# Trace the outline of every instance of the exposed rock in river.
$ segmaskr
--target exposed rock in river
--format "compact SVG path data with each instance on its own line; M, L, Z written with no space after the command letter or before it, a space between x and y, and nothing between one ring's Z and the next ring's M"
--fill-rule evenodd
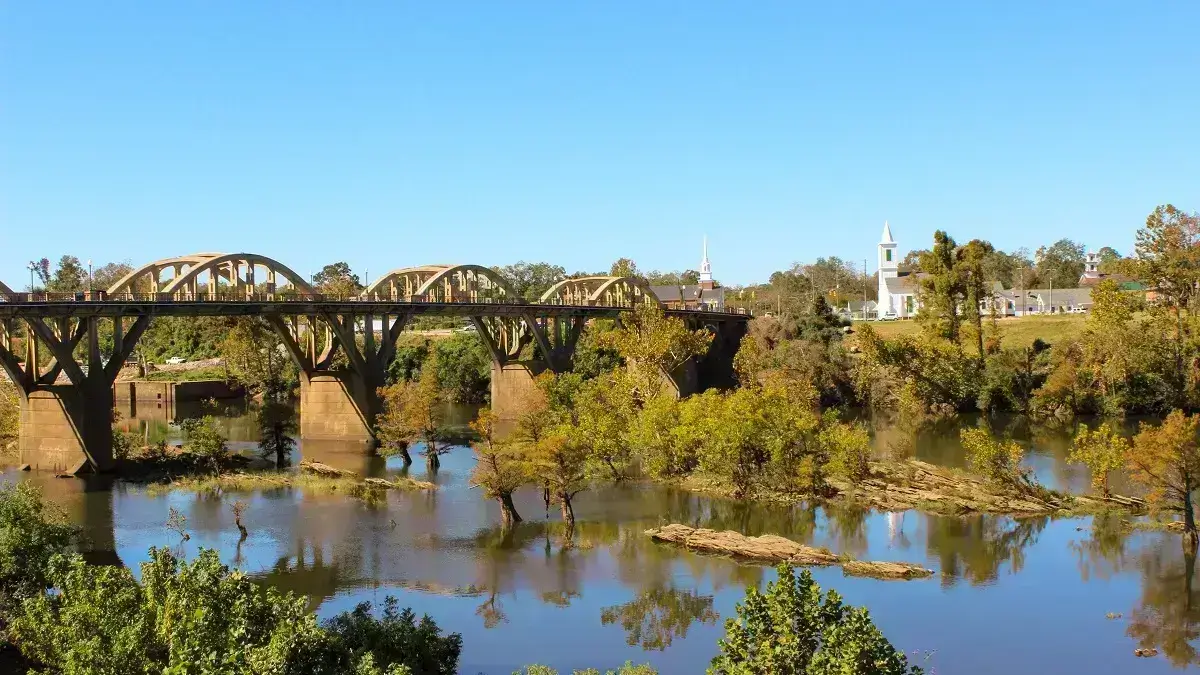
M647 530L646 534L658 541L676 544L697 552L728 555L750 560L773 564L786 562L799 566L821 566L840 565L846 575L871 577L883 579L911 579L931 576L933 571L914 564L901 562L878 562L858 561L840 557L826 549L811 547L777 535L748 536L732 531L719 531L701 528L694 528L679 524L670 524L662 527Z

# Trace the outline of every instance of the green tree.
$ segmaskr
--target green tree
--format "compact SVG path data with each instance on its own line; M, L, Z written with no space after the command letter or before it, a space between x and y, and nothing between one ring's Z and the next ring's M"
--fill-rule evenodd
M518 296L530 301L537 301L551 287L566 278L566 271L563 267L544 262L530 262L520 261L514 264L492 268L508 281Z
M1050 246L1039 248L1034 254L1038 285L1044 288L1052 285L1057 288L1076 288L1085 268L1086 255L1085 246L1068 239L1061 239Z
M188 454L200 464L215 473L219 473L228 459L226 440L220 431L216 418L210 415L206 415L200 418L192 418L182 421L181 426L185 436L183 451Z
M18 389L8 382L0 382L0 455L7 454L18 437L19 429L19 417L20 407Z
M252 390L267 396L277 396L293 388L298 382L298 370L286 352L281 338L262 317L235 317L230 319L224 338L220 343L219 349L228 370L237 380Z
M26 481L0 485L0 616L11 612L21 601L41 595L49 584L47 574L51 557L64 552L75 540L78 530L65 522L64 516L52 505L43 500L40 490Z
M922 271L928 275L920 281L921 310L917 319L931 328L932 333L958 345L962 318L960 313L964 303L965 292L961 270L957 266L958 249L956 243L946 232L939 230L934 233L934 246L928 254L922 254L920 264Z
M535 478L544 485L549 496L559 503L563 520L572 530L575 524L573 501L574 497L589 486L588 466L589 460L588 448L578 432L568 425L564 424L555 427L536 443L525 446L525 452Z
M1085 426L1081 426L1074 440L1069 461L1085 465L1090 470L1092 487L1106 497L1111 494L1109 486L1109 474L1122 466L1130 449L1130 441L1122 436L1110 425L1102 425L1091 431Z
M294 437L298 431L295 409L287 403L276 398L270 398L265 400L259 411L260 440L259 445L260 454L265 458L272 458L278 468L287 466L296 444Z
M1020 486L1025 477L1021 466L1024 450L1016 441L995 439L988 430L981 428L973 428L960 430L960 438L968 463L973 471L1000 485Z
M314 286L318 292L341 298L356 296L365 289L358 275L354 273L348 263L339 261L325 266L317 273L313 277Z
M644 304L632 311L621 314L622 326L604 335L604 344L616 350L625 361L634 387L643 399L655 398L663 391L665 377L690 358L705 353L712 339L712 334L705 329L691 330L679 319L667 316L658 305Z
M64 255L60 259L52 278L48 280L47 291L58 293L71 293L85 290L87 283L87 271L76 256Z
M432 350L436 358L426 360L422 369L422 377L427 366L436 369L436 379L447 400L460 403L484 403L489 395L492 360L479 336L466 333L456 333L452 337L436 342Z
M768 584L766 592L761 594L754 586L748 588L745 600L737 605L737 617L726 622L726 635L719 643L719 654L713 660L708 672L713 675L815 675L819 673L853 673L857 675L900 675L922 673L918 667L908 665L905 655L893 647L873 623L866 608L847 607L835 590L823 595L807 570L796 576L791 566L786 564L778 567L778 579Z
M620 277L641 277L640 273L635 262L628 258L620 258L611 265L609 272L609 276Z
M1174 334L1171 341L1174 353L1175 369L1171 379L1175 387L1178 405L1183 402L1189 383L1188 373L1194 369L1185 367L1185 363L1195 355L1190 317L1195 314L1195 300L1200 277L1200 215L1185 212L1170 204L1157 207L1147 218L1145 227L1138 231L1134 257L1129 266L1134 275L1146 282L1154 289L1160 305L1170 314L1174 324Z

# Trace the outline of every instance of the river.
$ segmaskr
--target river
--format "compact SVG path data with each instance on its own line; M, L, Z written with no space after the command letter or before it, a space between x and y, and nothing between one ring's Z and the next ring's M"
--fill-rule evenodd
M1177 535L1127 531L1085 518L938 517L913 511L893 514L858 510L748 505L646 484L602 487L578 495L576 538L565 542L556 510L546 513L539 490L524 490L515 501L526 522L507 535L499 530L499 509L466 484L473 458L469 448L454 448L433 476L418 457L411 475L439 484L433 493L391 493L385 503L372 506L347 498L277 489L221 498L178 492L151 497L145 488L98 478L80 480L19 473L20 479L37 481L84 529L90 559L138 568L151 546L168 546L192 556L199 547L217 548L223 560L267 584L305 595L322 617L391 595L464 638L460 673L508 674L523 664L543 663L560 669L613 667L626 660L651 663L664 673L703 673L746 585L764 583L774 575L768 568L688 553L651 542L642 532L661 523L678 522L754 534L775 533L860 558L920 562L938 572L931 580L889 581L844 577L837 568L813 570L822 587L837 589L849 603L867 605L884 634L915 661L936 673L1160 673L1195 662L1200 628L1200 597L1192 586L1193 560L1186 560ZM1081 491L1088 483L1086 471L1065 463L1067 439L1062 433L1040 432L1012 420L1011 429L1034 444L1027 461L1045 484ZM404 474L398 461L367 457L357 447L302 442L297 454L371 475ZM955 429L925 433L914 446L918 458L953 465L962 462ZM223 425L235 449L252 449L258 430L253 411L235 407L224 412ZM152 414L122 423L152 439L177 436L177 427ZM165 525L169 506L186 515L190 540L184 543ZM249 537L241 544L229 505L244 499ZM1138 646L1155 646L1164 653L1148 660L1132 655ZM874 439L881 448L903 436L885 428ZM464 424L473 410L455 409L457 420Z

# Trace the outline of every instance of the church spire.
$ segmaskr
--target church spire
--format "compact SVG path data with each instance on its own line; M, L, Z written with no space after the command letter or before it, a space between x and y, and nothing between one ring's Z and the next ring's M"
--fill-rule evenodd
M888 221L885 220L885 223L881 239L881 244L891 244L895 243L893 237L891 233L890 228Z
M711 266L708 258L707 249L707 237L705 234L703 241L703 246L702 259L699 272L699 280L701 284L712 284L713 280L711 270Z

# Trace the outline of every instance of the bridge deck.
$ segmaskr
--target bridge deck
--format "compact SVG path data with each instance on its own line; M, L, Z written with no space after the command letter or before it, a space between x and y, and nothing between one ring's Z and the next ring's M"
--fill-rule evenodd
M613 318L621 313L631 311L631 307L497 302L411 302L384 300L325 300L303 299L271 300L227 300L155 301L110 299L106 300L30 302L0 302L0 319L13 319L29 317L68 317L75 318L149 315L154 316L242 316L272 314L282 315L343 314L413 314L418 315L519 317L529 314L539 317L570 317ZM748 321L753 317L747 313L674 309L664 309L666 315L709 321Z

